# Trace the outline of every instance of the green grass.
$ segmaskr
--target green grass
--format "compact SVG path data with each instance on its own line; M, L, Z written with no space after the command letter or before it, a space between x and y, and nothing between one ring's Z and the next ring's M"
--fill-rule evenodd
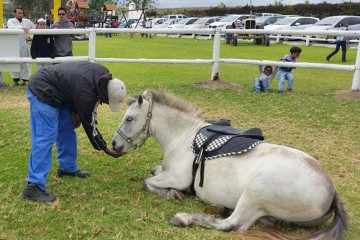
M25 89L20 87L0 90L0 239L228 239L228 233L199 228L175 228L166 222L179 211L202 212L206 204L195 197L188 196L185 202L178 202L163 198L142 189L144 179L150 176L149 171L152 167L161 163L162 151L154 139L149 139L142 148L116 160L93 149L82 128L78 128L79 167L94 173L89 179L55 178L55 172L58 165L54 148L54 161L48 180L48 190L60 199L52 205L21 201L20 196L26 183L28 157L30 149L29 112ZM337 97L338 91L350 91L353 73L349 72L311 69L297 69L293 71L295 78L293 94L276 94L277 79L272 85L270 94L254 94L253 89L253 79L258 76L257 66L232 64L220 64L220 78L224 81L239 85L241 89L225 89L211 90L195 87L193 83L209 81L211 76L211 66L191 64L152 64L104 63L114 75L125 82L130 96L141 92L147 88L166 89L186 100L202 111L206 118L216 119L225 118L231 119L233 125L244 129L252 127L261 127L268 142L286 145L303 150L317 158L331 176L337 187L350 218L350 226L346 239L357 239L360 234L360 207L358 203L360 198L360 166L359 161L360 129L358 123L360 113L359 99L342 99ZM97 40L97 57L207 59L212 59L212 41L204 40L161 38L143 39L138 36L118 35L110 39L99 36ZM242 42L236 47L221 43L221 58L233 58L277 60L289 52L290 45L274 44L268 47ZM124 103L121 113L112 113L106 105L98 108L99 128L106 140L110 143L114 131L120 122L126 107ZM325 63L325 57L332 49L323 47L302 46L303 51L298 61ZM87 55L88 42L74 42L74 55ZM348 64L354 64L357 50L348 50ZM332 63L342 64L340 53L332 58ZM4 72L5 82L11 83L10 74ZM291 232L300 232L298 228L286 228Z

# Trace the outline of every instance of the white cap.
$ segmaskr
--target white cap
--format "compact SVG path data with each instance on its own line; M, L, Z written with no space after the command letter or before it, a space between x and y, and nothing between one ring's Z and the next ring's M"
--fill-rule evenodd
M38 19L37 23L44 22L42 23L46 23L46 20L43 18L39 18L41 19Z
M124 99L126 94L126 88L124 83L120 80L116 78L110 79L107 87L108 93L109 105L110 109L114 112L119 112L120 110L120 101L121 103Z

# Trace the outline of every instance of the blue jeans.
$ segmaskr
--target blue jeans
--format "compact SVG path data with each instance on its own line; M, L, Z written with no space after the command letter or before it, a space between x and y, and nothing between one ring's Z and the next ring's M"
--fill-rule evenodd
M51 168L52 158L52 146L56 141L56 145L58 153L57 158L59 162L59 168L69 172L76 172L78 169L76 164L77 154L77 146L76 133L73 128L72 118L70 109L66 107L56 108L49 105L41 101L28 89L27 92L28 99L30 103L30 121L31 143L31 152L29 158L28 171L28 182L37 184L42 190L46 190L46 181Z
M329 54L327 58L330 59L333 55L337 54L341 46L342 52L342 61L345 62L346 60L346 41L337 41L336 43L336 47L334 51Z
M279 69L278 74L278 89L279 91L283 91L284 89L284 81L286 80L288 81L288 85L287 89L290 90L292 90L293 84L294 79L292 73L288 71L286 71Z
M268 79L265 79L255 78L254 83L254 87L256 92L264 91L265 93L269 93L269 84L267 80Z

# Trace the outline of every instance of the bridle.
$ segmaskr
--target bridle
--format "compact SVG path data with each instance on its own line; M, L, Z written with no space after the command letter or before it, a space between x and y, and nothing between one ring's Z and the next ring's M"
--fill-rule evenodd
M147 135L147 136L144 141L139 146L140 147L150 135L149 126L150 128L150 121L152 117L152 102L153 101L149 100L149 106L147 114L147 118L144 126L137 132L136 132L133 136L129 137L120 130L120 128L116 128L118 129L116 130L119 135L130 144L132 144L136 150L137 146L138 147L137 145L133 145L133 142L139 135L143 133Z

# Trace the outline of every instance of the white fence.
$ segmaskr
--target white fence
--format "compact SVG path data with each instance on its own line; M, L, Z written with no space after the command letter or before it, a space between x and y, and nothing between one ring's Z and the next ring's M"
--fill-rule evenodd
M180 64L212 64L211 79L215 80L219 78L219 67L220 63L238 64L263 65L284 66L288 67L305 68L326 69L333 70L350 71L354 72L351 90L355 91L359 91L360 87L360 44L359 42L355 65L323 64L302 62L292 63L275 61L238 59L220 58L221 35L226 33L242 35L247 34L273 34L296 35L315 35L332 36L341 35L360 39L360 31L295 31L275 31L252 29L243 30L233 29L220 30L220 29L130 29L94 28L88 29L59 29L31 30L30 34L52 34L56 35L63 34L85 34L89 36L89 45L88 56L65 57L52 59L46 58L39 58L35 59L27 58L12 57L13 55L6 57L0 54L0 67L8 64L29 63L53 63L83 61L104 62L141 63L146 63L169 64L173 63ZM213 45L213 55L212 59L191 59L187 60L173 59L136 59L114 58L96 58L96 33L123 33L172 34L194 34L214 36ZM2 48L9 48L2 43L2 35L19 35L23 30L7 29L0 29L0 52L2 52Z

